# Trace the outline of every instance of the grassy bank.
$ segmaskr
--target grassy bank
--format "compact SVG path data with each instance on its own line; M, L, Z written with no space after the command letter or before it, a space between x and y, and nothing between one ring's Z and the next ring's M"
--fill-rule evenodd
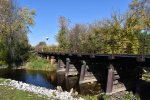
M116 93L112 95L107 95L103 94L96 96L92 96L88 95L84 96L82 95L80 96L86 100L140 100L140 97L135 95L131 92L124 91L122 92Z
M35 94L30 92L18 90L10 86L2 85L2 83L6 80L1 78L0 79L0 85L1 83L0 88L0 100L47 100L47 97Z
M55 71L56 69L56 64L51 65L50 62L50 60L45 59L37 57L30 59L28 63L26 64L25 69L36 70L42 70L51 71Z

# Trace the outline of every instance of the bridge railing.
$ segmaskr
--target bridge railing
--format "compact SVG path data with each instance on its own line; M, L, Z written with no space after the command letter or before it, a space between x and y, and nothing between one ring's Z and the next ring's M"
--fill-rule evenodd
M134 55L132 54L141 55L150 55L150 38L144 38L140 39L133 39L131 40L135 42L128 41L130 40L121 39L117 39L101 40L101 46L98 46L100 47L95 49L94 47L86 50L86 49L83 50L79 47L74 48L76 47L74 47L66 49L67 48L53 47L41 47L37 48L37 50L35 51L42 52L52 52L69 53L84 53L101 54L113 54L111 55L118 54L125 54Z

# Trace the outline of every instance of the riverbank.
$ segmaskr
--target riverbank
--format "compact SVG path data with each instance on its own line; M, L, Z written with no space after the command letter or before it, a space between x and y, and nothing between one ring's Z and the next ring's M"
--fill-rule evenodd
M36 86L29 84L24 83L17 81L8 79L4 79L0 78L0 99L10 100L8 99L14 100L18 99L19 100L85 100L80 97L73 98L75 97L71 96L73 95L72 91L68 92L60 90L62 89L60 88L59 88L56 90L47 89L42 87Z
M62 87L57 87L57 88L53 90L42 87L36 86L29 84L28 84L18 81L7 79L0 78L0 100L9 100L13 97L14 98L10 100L84 100L82 99L89 100L138 100L142 99L143 100L147 100L148 97L149 99L149 88L150 84L148 83L142 83L142 84L138 86L140 90L137 95L132 91L124 91L116 93L112 95L105 95L105 93L102 93L98 95L81 95L76 92L73 92L73 89L70 90L70 92L63 91L61 88ZM148 84L147 85L147 86L144 85Z
M11 86L10 86L6 84L10 82L10 80L8 80L0 78L0 100L41 100L46 99L46 97L41 95L35 94L31 92L19 90Z
M147 87L148 89L150 87L149 84L148 80L147 83L145 80L145 82L138 86L139 87L140 87L139 89L137 88L138 89L136 90L140 90L139 94L140 92L140 95L135 96L135 93L131 92L133 91L129 92L125 91L114 94L110 96L108 96L104 94L101 94L100 92L99 97L98 94L93 92L93 94L87 95L86 94L80 95L80 91L78 91L79 93L79 95L72 96L74 97L78 97L76 98L80 97L84 98L86 100L97 100L97 98L99 98L101 100L113 100L111 99L116 100L116 99L121 100L129 100L133 99L136 100L140 100L140 98L149 98L149 96L150 95L146 94L145 90L149 91L148 90ZM29 97L32 93L34 98L34 95L37 95L42 98L42 100L44 99L45 100L45 95L47 100L48 96L46 95L45 94L43 99L43 93L42 95L38 94L35 94L29 91L22 91L22 89L21 92L26 92L22 94L28 94L26 95L25 96L25 97L29 95ZM25 77L29 76L29 73L26 74L28 75L23 74L15 74L18 72L22 73L23 72L19 70L23 70L21 69L18 70L13 70L11 74L9 73L10 76L17 75L15 76L20 76L24 75ZM50 73L46 74L46 78L47 77L54 82L55 78L52 74L52 77L48 74L53 73L48 71ZM10 90L7 86L6 88L2 86L2 87L0 86L1 87L0 89L2 90L7 90L7 87L9 91ZM38 76L38 80L40 80L40 76L39 74L37 75L34 73L33 72L33 76L37 76ZM149 79L149 75L148 77L147 74L143 74L143 78L145 75L146 77L144 78ZM7 93L6 91L3 93L3 91L0 91L0 97L2 93L3 94L4 94ZM83 90L88 91L88 88L82 88L84 89L80 88ZM28 80L29 79L25 79L22 77L17 78L20 79ZM35 82L35 78L33 77L32 77L31 81L32 80L34 79L34 83ZM17 90L13 90L17 92L18 91L19 91L21 90L19 90L15 88ZM142 89L141 91L140 89L141 88L146 88L147 89ZM3 71L2 70L0 74L2 74L2 72L6 73ZM63 92L61 89L58 89L58 91L62 91ZM16 82L22 84L22 82L18 82L18 81ZM55 89L56 87L57 86L59 85L55 85ZM63 85L62 87L65 91L66 89L63 88ZM24 72L30 72L28 71L24 70L26 71ZM9 78L13 79L14 78L8 77ZM16 95L20 94L20 92L18 94L14 94ZM7 75L9 74L6 71ZM42 82L43 83L44 83L43 79ZM13 93L11 92L7 92L9 93ZM74 94L78 94L77 92ZM37 99L35 100L39 100L41 99ZM96 91L95 89L97 88L95 88L94 91ZM147 84L147 86L144 85ZM6 97L4 95L2 96ZM69 80L72 82L70 79ZM23 80L18 80L21 81ZM40 89L35 89L38 90ZM15 95L11 96L12 97ZM8 100L10 99L5 99ZM25 82L24 80L23 82ZM31 82L30 84L32 84ZM90 86L89 88L91 88ZM51 89L53 89L52 87ZM148 91L147 93L149 93ZM95 94L96 94L97 94L96 96ZM25 85L26 87L26 84ZM8 96L9 98L9 95ZM24 95L23 96L24 98ZM131 99L128 99L129 98Z
M31 70L46 71L56 71L57 66L58 65L54 63L53 65L52 63L51 65L50 60L42 58L37 56L32 56L34 57L28 58L30 59L23 64L24 65L9 67L12 69L20 69ZM8 65L0 65L0 69L9 68Z
M50 64L50 60L45 59L37 57L30 59L25 65L20 67L21 68L28 70L37 70L50 71L56 71L56 64Z

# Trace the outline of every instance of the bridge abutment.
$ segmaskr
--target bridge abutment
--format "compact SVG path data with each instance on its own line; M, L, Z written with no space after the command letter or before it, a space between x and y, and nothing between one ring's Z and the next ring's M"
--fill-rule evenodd
M54 58L56 57L52 56L51 57L50 61L51 65L55 63L55 59Z

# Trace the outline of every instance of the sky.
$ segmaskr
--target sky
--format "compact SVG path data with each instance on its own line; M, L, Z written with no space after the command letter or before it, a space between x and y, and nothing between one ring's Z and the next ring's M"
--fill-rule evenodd
M101 20L104 18L110 18L113 11L117 11L122 14L126 12L128 9L128 4L133 0L18 0L18 4L22 7L28 7L29 9L33 9L36 11L35 22L35 26L34 26L30 28L31 32L28 35L30 44L33 46L37 45L39 42L44 41L49 45L54 45L58 44L55 38L59 30L59 26L58 19L60 16L63 16L70 20L70 24L73 25L77 23L80 23L89 24L97 20ZM44 37L49 37L49 40L45 40L47 39Z

